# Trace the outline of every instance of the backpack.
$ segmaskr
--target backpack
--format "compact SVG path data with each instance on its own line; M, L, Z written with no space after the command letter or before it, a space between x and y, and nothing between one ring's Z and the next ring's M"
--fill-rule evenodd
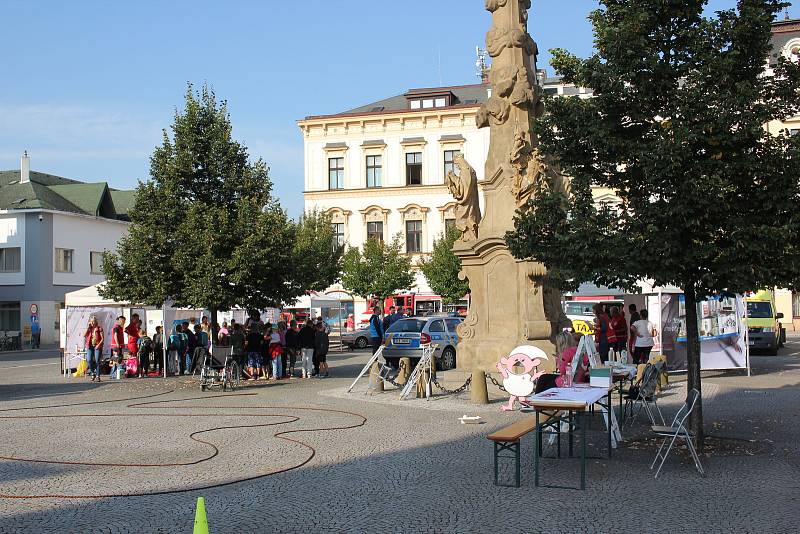
M169 337L168 344L168 351L179 351L180 349L180 343L177 338L176 335L173 335Z
M153 343L152 339L148 337L149 338L142 338L139 349L141 351L147 352L151 352L153 348Z

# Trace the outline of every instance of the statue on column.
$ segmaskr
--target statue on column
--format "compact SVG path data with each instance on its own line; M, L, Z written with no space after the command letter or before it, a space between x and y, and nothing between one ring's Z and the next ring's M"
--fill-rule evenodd
M462 154L455 154L453 162L459 170L459 174L449 171L446 178L446 186L457 202L455 227L462 233L461 240L465 242L477 240L478 236L478 228L481 218L477 177L475 170L466 160Z

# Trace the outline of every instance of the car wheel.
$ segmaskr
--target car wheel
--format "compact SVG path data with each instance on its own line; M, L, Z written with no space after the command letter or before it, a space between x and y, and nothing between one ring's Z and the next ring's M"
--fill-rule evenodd
M368 340L364 337L358 337L355 343L355 348L360 349L364 349L366 348L368 344Z
M775 345L766 350L766 354L770 356L777 356L779 347L777 340L775 344Z
M456 353L455 349L451 347L446 347L442 353L440 359L440 365L442 370L450 370L456 368Z

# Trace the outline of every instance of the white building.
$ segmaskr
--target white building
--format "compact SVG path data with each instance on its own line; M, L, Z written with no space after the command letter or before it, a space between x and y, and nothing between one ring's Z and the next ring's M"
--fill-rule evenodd
M298 122L304 137L305 192L305 210L318 209L331 214L338 241L358 248L370 237L389 242L397 235L402 239L405 252L411 256L414 263L431 251L434 241L454 219L454 202L445 185L445 174L453 168L453 155L463 153L482 180L489 144L489 129L477 129L475 118L481 104L488 99L489 85L478 84L454 87L414 89L403 94L335 115L312 116ZM423 275L418 272L416 287L408 289L428 300L433 310L441 310L441 300L434 296ZM355 310L359 313L366 311L366 303L355 297Z
M412 89L402 94L334 115L310 116L298 122L304 137L305 210L317 209L331 214L338 241L359 248L370 236L387 242L399 235L414 264L431 251L434 242L455 219L453 199L445 185L446 172L453 169L453 156L461 152L476 171L479 182L484 179L484 169L489 147L489 128L477 129L476 114L489 97L490 86L484 83L473 85ZM422 273L418 271L416 286L408 289L420 303L415 311L441 311L441 299L433 294ZM585 90L562 84L556 79L546 79L541 70L539 79L546 93L568 96L590 96ZM366 311L366 303L355 296L355 309L359 314Z
M52 175L30 171L30 159L24 154L20 170L0 171L0 336L4 331L12 335L30 326L34 314L41 327L41 343L49 344L58 342L59 312L64 306L64 295L69 292L104 281L101 269L102 253L107 250L116 250L117 242L128 231L127 212L133 201L133 191L111 190L106 183L84 183Z

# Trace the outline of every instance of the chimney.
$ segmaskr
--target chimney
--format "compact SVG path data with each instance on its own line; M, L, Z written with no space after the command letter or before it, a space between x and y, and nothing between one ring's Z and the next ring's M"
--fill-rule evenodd
M30 158L26 150L21 157L20 170L20 183L30 183Z

